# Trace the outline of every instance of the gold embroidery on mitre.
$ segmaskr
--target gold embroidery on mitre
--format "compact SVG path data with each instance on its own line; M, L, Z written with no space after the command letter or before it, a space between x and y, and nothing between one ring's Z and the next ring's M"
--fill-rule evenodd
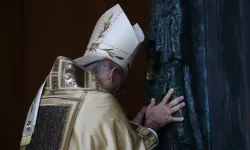
M108 29L111 23L110 22L113 16L113 14L112 14L107 21L104 22L104 27L105 28L101 29L101 31L98 36L98 39L103 37L104 36L104 32Z
M97 48L98 50L100 43L92 43L91 48L90 46L90 51L96 51Z
M97 41L104 36L104 32L109 28L111 19L112 19L113 15L114 14L112 14L107 21L104 22L104 27L105 28L101 29L101 31L98 36ZM92 43L92 45L90 47L90 51L96 51L97 48L98 50L100 43Z
M105 37L104 36L104 34L110 26L112 17L113 17L113 13L108 19L108 20L104 22L104 26L102 30L101 28L101 31L98 36L97 41L101 38ZM115 49L111 48L103 48L105 49L100 49L106 51L110 56L110 57L114 58L114 57L118 59L123 60L124 58L118 55L121 53L116 52L112 51ZM92 43L92 45L91 45L89 50L92 51L96 51L97 48L98 50L100 43L94 43L96 42Z
M110 48L106 48L104 49L100 49L106 51L110 56L110 57L114 58L115 57L121 60L125 59L124 58L118 55L121 53L115 52L117 51L113 52L114 49Z

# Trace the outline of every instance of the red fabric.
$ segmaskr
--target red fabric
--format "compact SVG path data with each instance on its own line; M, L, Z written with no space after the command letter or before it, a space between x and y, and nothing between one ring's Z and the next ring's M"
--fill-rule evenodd
M104 60L111 60L107 57L105 57Z

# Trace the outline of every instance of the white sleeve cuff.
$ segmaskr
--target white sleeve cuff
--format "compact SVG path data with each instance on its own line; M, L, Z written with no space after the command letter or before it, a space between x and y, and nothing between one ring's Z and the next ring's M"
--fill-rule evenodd
M159 143L158 135L157 134L153 129L149 128L148 128L156 137L156 138Z

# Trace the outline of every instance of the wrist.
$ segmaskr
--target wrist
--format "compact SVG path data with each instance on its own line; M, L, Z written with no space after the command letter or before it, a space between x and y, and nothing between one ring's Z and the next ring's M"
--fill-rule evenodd
M160 128L160 127L156 122L152 121L145 121L145 127L146 127L150 128L157 132Z

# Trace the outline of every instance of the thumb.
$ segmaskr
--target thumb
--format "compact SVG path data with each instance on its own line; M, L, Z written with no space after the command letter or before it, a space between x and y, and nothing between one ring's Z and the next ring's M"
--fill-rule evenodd
M138 119L143 119L144 116L146 112L146 108L145 105L137 115L135 118Z
M141 124L143 119L146 112L146 107L144 106L141 110L136 116L133 120L133 122L138 123L136 124Z
M146 112L146 107L144 106L139 113L139 115L143 116Z
M148 108L153 108L151 107L155 106L155 99L153 98L152 97L151 102L148 106Z

